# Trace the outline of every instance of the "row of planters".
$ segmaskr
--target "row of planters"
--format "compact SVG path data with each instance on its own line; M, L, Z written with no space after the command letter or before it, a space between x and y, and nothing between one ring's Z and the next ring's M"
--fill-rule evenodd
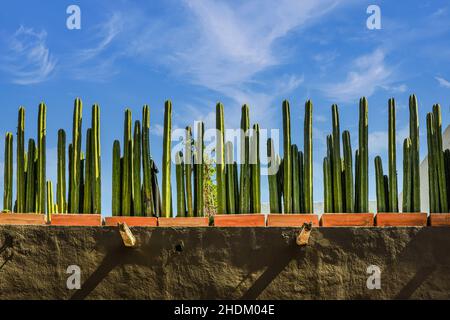
M204 123L198 122L195 139L190 126L185 129L184 150L175 154L176 189L171 186L172 103L166 100L164 111L164 125L161 193L157 178L158 168L150 153L150 111L147 105L142 108L142 121L136 120L133 127L131 110L125 110L123 141L115 140L113 144L112 187L112 217L107 219L106 224L115 224L120 221L128 221L130 225L149 225L151 218L157 217L160 225L197 225L208 224L208 216L214 215L214 225L266 225L261 210L260 128L257 123L251 125L248 105L244 105L241 110L240 157L238 164L233 153L235 147L231 141L225 141L224 108L220 102L216 106L216 163L214 168L205 153ZM66 133L62 128L58 132L58 151L56 197L53 191L53 182L46 180L46 106L42 102L39 107L37 140L30 138L25 150L25 108L19 107L16 148L16 198L13 203L13 134L8 132L5 138L4 184L3 212L0 216L0 222L35 219L29 213L45 214L46 222L55 225L98 225L101 221L100 109L98 105L92 106L92 123L86 131L84 153L82 149L82 101L76 98L74 106L72 140L66 149ZM368 207L368 103L366 98L361 98L359 105L358 149L353 154L349 130L340 131L338 105L332 105L332 133L327 136L327 152L323 160L324 194L324 213L320 223L325 226L354 226L374 225L373 216ZM307 101L305 105L303 152L291 139L290 106L288 101L282 101L283 125L283 155L276 154L272 138L267 139L268 177L270 205L269 225L297 224L303 221L311 221L318 226L319 220L313 211L312 101ZM419 131L417 98L413 95L409 98L410 134L403 143L403 182L402 215L399 210L396 158L395 100L391 98L388 103L389 114L388 173L384 175L381 158L375 157L377 208L375 225L426 225L427 215L420 212ZM448 202L450 198L450 150L443 150L440 105L435 105L427 117L427 133L430 212L432 224L450 224ZM173 219L173 190L176 190L177 219ZM217 179L215 185L211 180L212 175ZM69 176L66 182L66 169Z

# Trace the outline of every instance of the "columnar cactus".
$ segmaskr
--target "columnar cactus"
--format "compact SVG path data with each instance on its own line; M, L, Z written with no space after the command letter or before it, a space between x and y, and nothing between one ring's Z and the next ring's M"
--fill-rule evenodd
M165 102L164 123L163 151L162 172L162 213L167 217L171 217L172 215L171 205L172 201L171 196L171 124L172 104L170 100Z
M411 207L412 212L420 212L420 161L419 154L420 150L419 141L419 131L418 112L418 108L417 99L414 94L409 99L410 121L410 128L411 150L412 189L412 209Z
M367 99L364 97L360 99L359 106L359 169L359 193L360 193L358 197L359 203L358 207L360 212L368 212L368 146L368 104Z
M54 209L55 209L53 199L53 186L51 181L47 181L46 183L47 195L46 199L47 205L47 211L49 219L50 221L51 219L51 214L56 213Z
M185 147L185 166L184 170L185 176L186 201L186 209L188 218L194 216L193 206L192 183L192 165L193 161L192 150L192 145L193 141L192 134L192 130L190 126L186 126Z
M13 172L13 136L11 132L7 132L5 138L5 143L4 176L4 185L3 206L3 210L8 212L13 210L12 203L12 194Z
M204 206L203 187L204 173L204 161L203 157L204 145L204 122L197 122L197 140L195 144L194 159L194 208L195 216L204 216Z
M133 169L133 191L132 195L133 211L134 216L143 216L142 206L141 187L141 172L140 174L141 166L141 128L140 123L137 119L135 122L134 129L133 152L132 160L133 164L132 171Z
M282 105L283 123L283 148L284 152L283 165L283 191L284 209L284 213L292 213L292 171L291 148L291 136L290 113L290 108L288 100L284 100Z
M345 212L349 213L354 212L354 201L353 196L354 192L353 185L353 174L352 159L353 155L352 153L350 135L349 131L344 130L342 135L344 156L344 181L345 189L344 208Z
M270 213L281 213L281 207L279 201L281 197L281 192L279 189L278 172L280 163L276 160L279 160L279 157L277 158L275 153L273 140L270 137L267 141L267 146L268 168L268 175L269 195Z
M333 140L332 163L332 170L333 192L333 204L335 212L341 213L343 210L341 172L342 166L341 162L340 151L340 137L339 116L338 107L335 103L332 106L332 116L333 130L332 136Z
M427 133L428 155L428 166L429 188L429 209L431 213L435 213L440 211L439 194L439 187L438 168L437 161L438 163L436 140L436 134L434 126L434 117L433 113L428 113L426 118L427 124Z
M228 141L225 144L225 166L226 188L226 205L227 213L232 214L236 214L236 208L235 189L234 191L235 185L234 177L233 152L233 146L232 142Z
M37 162L36 153L37 155L35 140L30 138L28 142L27 165L27 173L26 196L26 212L30 213L35 212L36 198L36 174Z
M389 201L388 212L398 212L398 194L397 179L396 156L396 120L395 101L392 97L388 102L389 115L388 136L389 142L388 146L389 168L389 191L388 195Z
M238 162L234 161L233 166L234 185L234 193L235 205L235 209L234 213L239 213L239 209L240 203L239 204L240 198L239 189L238 172L237 163Z
M131 110L127 109L125 110L124 130L123 144L124 152L123 156L122 191L122 215L127 216L132 215L132 186L133 188L132 179L132 121L132 117Z
M305 197L305 180L304 176L305 170L304 155L302 151L298 151L298 156L299 176L299 193L300 197L299 201L300 207L300 213L307 213L305 207L306 198Z
M260 148L259 141L260 129L258 124L253 125L253 134L251 138L252 143L251 144L250 160L251 182L251 208L252 213L261 213L261 206L260 183L260 154L259 156Z
M150 165L150 111L148 105L144 105L142 112L142 157L143 179L143 192L142 197L143 211L145 216L150 216L154 214L154 205L152 187L152 173Z
M67 206L66 203L66 153L65 155L66 149L66 132L62 129L58 129L58 144L57 146L58 150L57 173L57 202L58 208L60 213L66 213ZM30 148L28 151L30 157ZM28 178L30 175L28 172Z
M375 165L376 183L377 208L378 213L379 212L386 212L386 194L384 178L383 170L382 165L382 161L380 157L376 156L374 160Z
M80 213L79 203L80 195L80 188L81 166L80 162L81 148L81 141L82 119L82 104L81 99L77 98L74 104L72 136L72 153L70 162L71 166L71 174L69 191L70 195L70 213Z
M438 192L439 196L440 212L448 212L449 210L448 206L447 189L445 175L445 166L443 146L442 139L442 128L441 109L439 104L433 105L433 109L435 141L435 164L437 168Z
M359 190L360 190L360 172L359 168L360 164L359 155L359 150L356 150L355 153L355 190L354 197L355 195L354 204L354 212L361 212L360 209L360 199L359 201L360 194Z
M101 214L101 156L100 133L100 109L98 105L94 104L92 108L92 131L91 142L92 146L90 163L91 173L92 182L90 181L88 182L93 184L91 187L92 193L93 213L97 214Z
M20 106L18 114L17 140L17 159L16 169L17 195L16 199L17 203L17 212L21 213L25 212L25 159L24 138L25 122L25 109Z
M222 103L217 103L216 108L216 168L217 190L217 213L222 214L226 213L226 190L225 171L224 148L225 133L224 120L224 112Z
M324 157L323 164L324 189L324 213L329 213L333 212L332 186L331 166L330 159L328 156Z
M312 119L313 105L311 100L308 100L305 104L304 132L304 196L305 200L304 211L306 213L313 213L313 150L312 127Z
M298 148L296 144L292 144L291 146L291 150L292 172L292 213L300 213L300 179L299 181L300 176L299 169Z
M121 193L121 161L120 148L120 144L119 140L115 140L113 144L113 160L112 158L113 163L112 168L113 166L112 179L112 215L117 216L121 215L121 198L122 200Z
M38 120L38 144L37 181L37 198L36 213L45 213L46 199L46 106L43 102L39 105Z
M241 124L240 147L240 156L241 160L240 167L240 193L239 191L240 198L239 202L240 206L239 211L241 213L249 213L251 210L250 204L251 182L250 167L249 163L250 161L249 148L250 144L249 135L250 122L249 117L249 108L246 104L242 106L241 115Z
M185 186L184 175L184 167L183 154L180 150L176 155L175 164L176 162L176 175L177 197L177 216L182 217L186 216Z
M402 211L405 212L412 212L412 176L411 163L412 157L411 152L412 154L411 147L411 140L409 137L404 140L403 147L403 188Z
M85 183L83 191L83 200L82 213L92 213L92 209L93 207L92 203L93 197L92 198L93 191L91 187L92 186L91 182L95 180L92 175L93 165L93 159L92 154L93 148L92 143L93 145L92 129L88 127L86 135L86 159L85 163L84 170Z

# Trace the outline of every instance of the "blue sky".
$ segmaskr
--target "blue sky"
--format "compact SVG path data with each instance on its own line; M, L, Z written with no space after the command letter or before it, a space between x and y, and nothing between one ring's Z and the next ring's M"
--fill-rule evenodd
M84 102L84 132L90 122L90 105L99 102L101 109L103 207L105 216L110 214L111 153L113 139L122 139L123 113L126 106L132 109L134 119L140 119L142 104L149 104L151 109L151 152L157 163L161 162L163 106L166 99L173 101L173 126L182 128L198 119L205 121L207 129L214 127L215 102L224 102L226 127L233 128L239 127L240 107L244 102L250 105L251 122L258 122L262 128L281 128L281 101L286 98L291 104L293 142L303 149L303 122L304 102L311 98L314 104L314 200L322 201L322 160L325 153L325 135L331 131L331 103L338 103L340 110L341 130L349 129L354 151L357 145L358 98L364 95L369 98L369 136L370 198L375 199L373 156L380 154L387 169L387 99L393 96L397 102L398 156L399 181L401 181L401 143L408 133L408 95L415 92L419 100L422 157L426 152L425 116L434 102L442 105L443 127L450 123L450 6L448 1L345 1L333 0L225 1L112 1L17 1L2 4L0 12L0 43L1 159L0 177L3 181L3 162L4 136L7 131L15 132L18 106L26 106L26 138L36 136L37 107L40 101L45 101L48 108L48 176L56 181L56 141L58 128L65 128L70 140L73 101L78 95ZM81 30L66 29L66 8L73 3L81 8ZM381 7L381 30L369 30L366 26L367 8L371 3ZM268 202L267 179L262 178L263 202Z

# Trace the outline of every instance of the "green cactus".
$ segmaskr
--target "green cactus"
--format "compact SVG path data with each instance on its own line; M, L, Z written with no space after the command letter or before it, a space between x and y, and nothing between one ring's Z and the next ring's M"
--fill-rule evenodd
M297 145L293 144L292 143L291 147L292 177L292 208L291 212L294 213L300 213L300 185L299 176L300 178L299 168L298 149Z
M20 106L18 114L17 140L17 149L16 180L17 186L16 190L17 196L16 195L17 207L17 212L21 213L25 212L25 156L24 141L25 119L25 109Z
M172 104L170 100L165 101L164 124L163 150L162 171L162 213L167 217L171 217L172 215L171 205L172 201L171 196L171 126Z
M150 151L150 111L148 105L144 105L142 111L142 157L143 179L143 191L142 198L143 212L145 216L151 216L155 213L154 210L154 205L152 187L152 176L150 164L150 158L151 160Z
M360 172L359 168L360 164L359 155L359 150L355 150L355 186L354 191L355 189L354 198L355 196L354 203L354 212L361 212L360 207L360 203L359 199L360 195L359 189L360 191L360 176L359 172Z
M418 109L417 98L413 94L409 99L410 121L410 130L411 148L411 152L412 190L412 209L411 207L412 212L420 212L420 161L419 154L420 150L419 141L419 132Z
M389 142L388 146L389 168L389 191L388 195L389 201L389 205L386 209L390 212L398 212L398 194L397 179L396 156L396 120L395 101L392 97L388 102L389 116L389 123L388 136Z
M447 148L444 152L444 163L445 173L446 185L447 195L447 199L450 199L450 150L448 149Z
M306 200L305 193L305 180L304 176L305 170L304 155L302 151L298 151L298 156L299 176L299 192L300 200L299 198L300 209L300 213L307 213L306 211L305 204Z
M36 196L36 164L37 160L36 155L36 145L34 139L29 139L28 144L27 178L26 191L26 212L29 213L35 212Z
M121 215L121 167L120 142L116 139L113 144L113 157L112 162L113 160L112 187L112 215L117 216Z
M72 136L72 152L70 161L71 169L71 173L69 191L70 194L69 199L70 201L69 206L70 204L69 213L80 213L79 202L80 204L80 189L81 165L80 161L81 147L81 140L82 118L82 104L81 99L77 98L74 104Z
M237 163L238 162L234 161L233 166L233 171L234 193L235 205L235 209L234 213L239 213L239 207L240 205L239 200L240 202L239 193L239 189L238 172Z
M154 161L151 158L150 163L150 164L152 175L152 190L154 207L154 211L156 216L159 217L161 216L161 210L162 206L161 195L159 189L158 181L157 176L158 170Z
M250 164L249 166L250 158L249 149L250 145L249 134L250 123L249 114L249 109L248 105L244 104L241 110L241 126L240 149L240 156L241 160L240 167L240 189L239 193L240 197L239 204L240 204L239 211L241 213L249 213L251 210L250 198L251 188L251 181Z
M93 165L93 157L92 152L94 149L92 145L93 143L92 129L88 127L86 135L86 159L84 169L85 182L83 192L83 200L82 213L92 213L93 203L92 205L93 196L92 198L93 193L92 186L91 182L94 181L92 175Z
M440 196L438 170L438 164L439 160L438 157L437 142L434 114L432 113L428 113L426 118L427 124L427 133L428 155L428 166L429 188L429 207L430 213L435 213L440 212Z
M126 216L130 216L132 213L132 190L133 186L132 181L132 134L132 117L131 110L127 109L125 111L124 129L123 146L124 150L123 157L122 185L122 215Z
M447 191L445 176L445 165L443 149L442 134L442 128L441 109L439 104L435 104L433 107L434 126L435 142L435 156L434 156L437 175L438 191L440 207L440 212L449 212L448 206Z
M324 211L325 213L329 213L333 212L332 186L332 182L331 167L330 159L327 155L327 157L324 157L323 164L324 189Z
M53 188L51 180L46 182L47 196L46 200L47 204L47 209L49 220L50 222L51 220L51 214L56 213L54 210L55 209L53 201Z
M46 201L46 106L43 102L39 105L38 120L38 148L37 182L37 198L36 213L45 213Z
M142 209L141 174L141 130L140 121L136 120L135 122L134 129L133 151L132 160L133 164L132 168L133 172L133 195L132 193L133 199L132 201L133 205L133 212L134 216L144 216Z
M217 190L217 213L222 214L226 213L226 187L225 170L224 147L225 141L224 112L222 103L217 103L216 108L216 168Z
M225 172L226 180L226 206L228 214L236 214L236 208L235 189L234 191L235 185L234 177L233 152L233 146L232 142L228 141L225 144L225 164L226 168Z
M204 146L204 122L197 122L197 140L195 145L194 160L194 208L195 216L204 216L204 198L203 194L204 168L204 160L203 156Z
M261 177L260 168L260 146L259 142L260 130L258 123L253 126L253 134L251 138L250 166L251 178L251 208L252 213L261 213L261 206L260 183L260 175Z
M4 185L3 208L4 211L13 211L12 202L12 194L13 172L13 136L11 132L7 132L5 138L5 145L4 168Z
M312 121L313 105L311 100L308 100L305 104L304 131L304 196L305 200L304 211L306 213L312 213L314 209L313 206L313 150L312 127Z
M339 213L343 212L342 182L341 181L341 169L340 144L340 138L339 115L338 107L335 103L332 106L332 118L333 128L332 139L333 143L332 156L332 170L333 192L334 210Z
M65 156L66 148L66 132L62 129L58 129L58 144L57 146L58 150L57 173L57 203L60 213L66 213L66 154Z
M85 184L86 186L85 179L85 168L86 160L85 156L83 152L81 152L80 157L80 184L79 182L80 187L79 194L79 207L81 211L80 213L85 213L83 210L84 201L85 195ZM87 197L90 195L86 195Z
M348 130L344 130L342 134L343 145L344 163L344 180L345 190L344 207L344 211L348 213L354 212L354 201L353 196L354 192L353 183L353 175L352 160L353 154L352 154L350 134Z
M376 185L377 207L377 212L386 212L386 195L385 191L384 177L382 165L382 161L380 156L376 156L374 160L375 165L376 179Z
M284 151L283 166L283 177L284 175L283 184L283 191L284 209L284 213L292 213L292 171L291 148L291 136L290 113L290 108L288 100L284 100L282 105L283 123L283 147Z
M93 214L101 214L101 161L100 128L100 109L98 105L94 104L92 108L92 128L91 143L92 147L90 159L91 177L92 181L90 180L88 181L92 184L91 189L93 209Z
M358 198L359 200L359 208L360 212L367 213L369 209L368 204L368 104L367 99L364 97L360 99L359 106L359 172L359 190L360 194Z
M176 162L176 174L177 196L177 216L181 217L185 217L186 215L186 205L185 192L184 169L183 154L180 150L176 155L175 164Z
M412 158L411 151L411 138L405 138L403 145L403 189L402 212L412 212L412 179L411 174L412 176L411 163Z
M192 183L192 168L193 168L192 164L193 160L192 151L192 146L193 142L192 135L192 130L190 126L186 126L185 147L185 166L184 170L185 176L186 203L186 210L188 218L194 216L193 206Z

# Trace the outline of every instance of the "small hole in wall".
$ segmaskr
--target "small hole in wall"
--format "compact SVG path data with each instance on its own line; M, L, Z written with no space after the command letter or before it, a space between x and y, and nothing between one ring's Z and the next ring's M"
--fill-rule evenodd
M178 252L182 252L184 248L184 244L182 241L180 242L179 243L175 245L175 251Z

